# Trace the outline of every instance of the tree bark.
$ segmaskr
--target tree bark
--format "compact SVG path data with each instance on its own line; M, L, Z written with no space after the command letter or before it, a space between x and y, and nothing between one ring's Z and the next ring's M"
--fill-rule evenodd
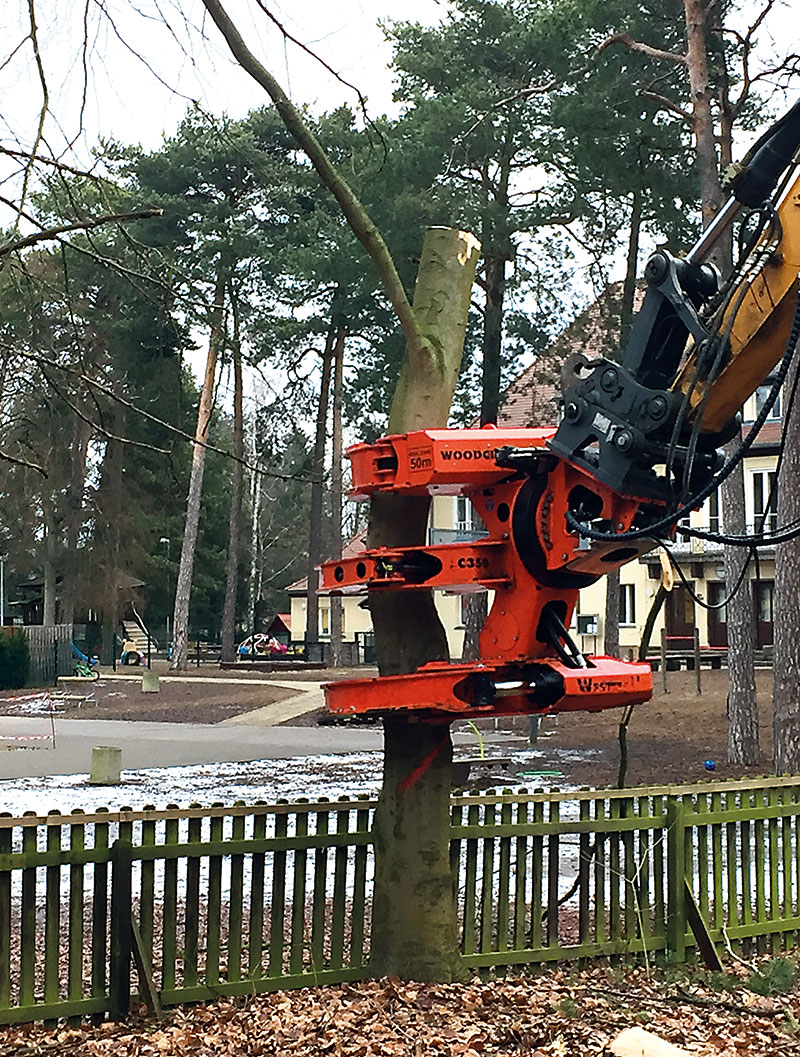
M622 300L620 310L620 360L627 345L632 327L636 285L638 270L638 259L644 195L641 188L637 186L632 194L629 242L626 263L626 271L623 285Z
M51 494L45 494L43 498L44 531L43 584L42 625L51 626L56 623L56 573L57 549L57 533L54 506Z
M629 239L626 262L626 268L620 309L618 350L609 349L607 354L611 359L621 360L630 335L634 311L634 307L642 215L643 195L641 189L637 185L632 194ZM606 595L604 621L604 636L603 649L606 656L620 657L619 611L620 607L620 569L615 569L606 576ZM613 344L613 336L609 335L609 345ZM639 179L638 171L635 178Z
M260 537L259 528L262 483L261 474L254 470L252 474L251 487L252 518L251 525L251 554L249 583L247 623L248 627L252 624L251 632L255 635L256 609L260 595L261 585L259 550ZM254 435L253 444L253 461L255 466L258 457L257 446Z
M503 312L506 278L506 262L504 257L492 257L485 260L484 268L486 288L482 350L483 354L483 374L481 416L481 424L496 424L498 419L501 372Z
M729 722L728 759L733 762L756 764L759 754L757 709L754 660L755 616L749 580L747 576L727 607L729 674ZM692 127L695 138L703 223L705 228L713 219L723 204L709 84L707 40L709 34L708 13L710 6L705 0L683 0L687 29L687 54L692 110ZM720 495L725 529L734 533L746 531L744 476L742 467L721 486ZM724 547L724 560L728 591L736 581L745 556L739 548ZM712 258L724 276L731 268L730 240L722 240ZM725 151L730 152L731 125L729 121L724 130ZM722 100L723 113L729 110L727 98ZM729 451L738 444L734 440Z
M233 452L235 458L232 468L231 496L225 594L221 627L221 657L223 661L235 661L235 626L240 548L244 446L243 387L241 348L236 301L232 298L234 325L233 356L234 391Z
M89 424L76 416L73 425L73 434L70 455L70 479L66 497L64 536L65 551L63 569L61 608L61 618L64 623L73 623L80 576L78 545L83 518L83 504L86 481L86 462L90 432Z
M488 614L488 592L480 591L467 594L466 612L464 622L465 627L462 657L463 661L476 661L480 656L479 638Z
M307 652L319 642L319 606L317 593L318 583L317 567L322 559L322 505L324 490L325 454L331 370L336 329L331 321L324 348L319 400L317 414L312 469L313 478L311 488L309 523L307 575L305 644Z
M606 656L619 657L620 644L619 627L620 585L620 572L618 568L606 576L606 594L603 649Z
M384 720L384 764L383 783L374 823L376 860L370 969L376 977L396 972L405 978L448 981L466 977L458 951L456 909L449 859L450 765L453 751L448 723L433 724L399 715ZM390 432L445 425L460 365L470 292L479 247L473 236L445 229L429 230L422 251L413 309L431 347L438 351L423 371L412 371L406 362L390 413ZM369 596L381 674L409 673L428 660L447 658L447 640L429 591L372 592ZM384 494L374 496L370 509L369 546L424 543L430 498Z
M798 615L800 611L800 537L790 541L778 544L776 550L774 628L773 748L773 766L776 774L794 774L800 772L800 644L798 640ZM788 418L783 422L785 445L778 489L778 525L794 523L800 516L800 490L796 484L800 479L800 417L796 401ZM798 366L796 357L785 386L786 392L792 392Z
M343 468L342 417L342 396L344 352L346 335L344 329L340 327L337 331L333 354L332 419L331 505L332 532L331 537L331 558L341 557L342 549ZM330 604L331 665L336 669L343 665L343 606L341 596L331 596Z
M727 635L729 682L728 707L728 762L744 765L756 765L760 757L757 701L755 679L755 616L750 576L745 572L741 585L727 605ZM725 532L740 535L747 531L746 521L743 467L741 463L734 472L722 485L720 491L723 510ZM726 591L730 592L742 573L742 567L749 563L750 555L745 548L724 546L724 559ZM726 448L729 457L739 444L735 438Z
M719 177L714 125L711 107L707 51L708 17L706 0L684 0L684 9L687 32L687 62L692 112L692 130L694 134L697 165L700 187L703 228L714 219L722 204L722 196Z
M208 437L212 414L218 352L223 338L223 317L226 281L225 269L221 261L218 265L211 316L209 342L205 374L200 396L187 503L187 511L177 580L173 622L173 654L171 669L184 671L188 666L188 638L190 605L194 563L199 526L203 479L206 457L205 443Z

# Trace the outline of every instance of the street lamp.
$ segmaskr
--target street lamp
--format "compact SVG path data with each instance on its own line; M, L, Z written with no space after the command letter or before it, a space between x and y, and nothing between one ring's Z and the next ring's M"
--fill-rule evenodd
M161 537L158 544L166 544L167 558L168 568L167 572L168 592L168 602L165 620L166 628L165 651L169 652L170 632L169 595L170 595L169 587L170 579L169 575L170 553L170 546L171 542L169 538L165 537Z

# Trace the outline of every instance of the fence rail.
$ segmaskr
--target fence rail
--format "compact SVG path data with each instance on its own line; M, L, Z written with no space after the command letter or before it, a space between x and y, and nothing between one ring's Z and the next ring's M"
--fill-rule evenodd
M0 1023L126 1015L135 967L140 993L160 1005L362 978L367 974L373 870L373 799L328 801L62 814L0 816ZM602 955L683 958L695 941L687 915L689 890L714 943L776 950L792 944L800 930L800 778L616 791L454 795L451 811L451 862L456 885L463 960L473 969L563 961Z

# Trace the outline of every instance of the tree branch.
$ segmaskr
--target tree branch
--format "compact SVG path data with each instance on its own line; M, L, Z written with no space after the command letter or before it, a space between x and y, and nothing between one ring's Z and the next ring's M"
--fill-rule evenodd
M672 62L686 66L688 65L688 60L686 55L653 47L645 43L636 40L626 33L618 33L609 36L597 46L596 53L598 54L614 44L621 44L631 50L640 52L650 57Z
M306 154L323 182L337 200L350 227L373 261L388 297L398 317L407 342L410 360L415 366L424 367L435 353L423 335L389 251L379 231L349 185L333 166L322 147L280 85L249 49L219 0L202 0L203 4L225 39L233 56L242 67L269 95L288 130Z
M49 92L39 47L34 0L28 0L28 7L30 27L30 37L42 91L42 101L36 134L31 153L31 157L26 164L20 196L20 206L24 206L27 195L30 179L33 167L33 160L43 139L44 125L49 107ZM18 228L20 216L18 212L14 227L14 231Z
M39 473L42 477L46 479L48 475L44 468L37 464L17 456L13 456L3 450L0 449L0 460L5 461L31 469Z
M149 208L141 210L120 213L106 214L93 218L68 224L45 228L35 234L10 241L0 246L0 257L41 242L56 239L63 234L74 231L92 229L108 223L117 223L163 215L163 208ZM0 198L3 203L14 208L18 208L8 200ZM18 217L24 214L18 209Z
M651 90L643 90L640 94L658 103L661 108L679 116L690 125L692 121L692 115L667 97Z

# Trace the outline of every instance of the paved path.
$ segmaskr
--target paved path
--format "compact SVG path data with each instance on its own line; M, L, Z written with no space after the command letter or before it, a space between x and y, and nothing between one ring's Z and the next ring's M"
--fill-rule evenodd
M89 772L92 746L111 745L122 747L122 768L131 769L228 761L239 761L373 750L382 747L382 735L379 730L323 727L278 727L271 725L186 724L55 718L55 747L49 742L50 720L42 717L0 716L0 746L9 744L39 746L20 749L0 748L0 778L60 774L85 773ZM16 737L34 735L45 738L28 742L3 742L3 735Z
M222 721L219 726L271 726L283 723L324 706L324 693L320 682L301 683L272 681L270 685L288 689L295 691L293 697L246 712Z
M311 680L281 680L261 678L215 677L160 675L160 682L205 683L209 685L228 684L246 685L251 686L260 684L284 688L293 692L293 696L282 701L254 709L223 721L218 725L223 726L234 725L272 726L284 723L299 716L324 706L323 682ZM121 674L103 674L100 681L141 681L141 675Z

